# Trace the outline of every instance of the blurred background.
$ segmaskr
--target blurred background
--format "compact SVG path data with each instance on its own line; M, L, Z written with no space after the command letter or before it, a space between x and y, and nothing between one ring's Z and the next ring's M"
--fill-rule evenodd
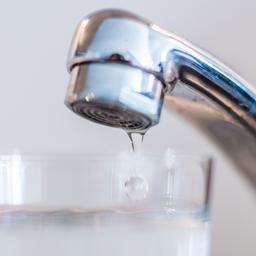
M121 130L104 127L84 120L70 112L63 103L69 76L66 70L66 58L74 31L79 21L89 13L102 8L119 8L131 11L146 18L188 40L211 53L226 64L252 84L256 85L255 63L256 55L256 37L254 32L256 23L255 9L256 5L252 0L237 1L231 0L205 0L183 1L164 0L152 1L123 0L107 1L102 0L86 1L77 0L67 1L34 1L30 0L16 1L11 0L0 3L0 29L1 33L0 64L1 72L0 115L1 119L0 154L9 154L16 152L23 154L76 153L111 153L115 154L131 148L127 135ZM151 152L162 153L168 148L172 148L178 152L186 153L211 154L216 157L216 172L214 183L212 216L213 220L213 240L212 247L213 255L255 255L256 249L254 242L256 226L256 211L255 196L243 178L235 171L235 167L223 156L221 152L198 131L172 113L164 111L159 125L151 129L145 137L144 150Z

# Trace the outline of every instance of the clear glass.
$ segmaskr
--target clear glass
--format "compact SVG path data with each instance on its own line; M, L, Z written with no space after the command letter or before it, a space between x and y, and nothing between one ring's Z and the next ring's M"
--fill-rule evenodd
M164 156L143 155L135 158L133 154L124 153L114 157L98 155L94 156L72 155L50 156L27 156L13 155L0 157L0 246L2 254L11 256L48 255L76 256L85 255L95 256L106 255L155 255L204 256L208 255L209 245L209 217L208 213L212 166L210 159L194 156L177 156L170 151Z

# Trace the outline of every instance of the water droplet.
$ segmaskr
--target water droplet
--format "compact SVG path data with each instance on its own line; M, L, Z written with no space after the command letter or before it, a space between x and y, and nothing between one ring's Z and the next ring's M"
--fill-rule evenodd
M125 191L128 197L132 200L142 200L146 198L149 188L147 181L142 177L138 176L132 176L126 181L124 185L125 187Z
M135 152L133 153L139 153L141 150L144 137L144 136L146 132L146 131L142 132L127 132L127 134L131 142L133 151Z

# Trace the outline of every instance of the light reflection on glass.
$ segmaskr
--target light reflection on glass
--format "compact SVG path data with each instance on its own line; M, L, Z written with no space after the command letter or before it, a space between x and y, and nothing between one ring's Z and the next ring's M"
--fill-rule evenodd
M24 178L24 166L22 162L21 156L18 154L14 154L7 157L6 158L4 162L3 160L0 166L0 201L1 204L10 205L19 205L23 203L23 198Z

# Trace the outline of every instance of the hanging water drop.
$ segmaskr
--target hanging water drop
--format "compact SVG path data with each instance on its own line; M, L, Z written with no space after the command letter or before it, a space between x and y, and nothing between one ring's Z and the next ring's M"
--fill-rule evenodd
M146 132L146 131L144 132L127 132L127 134L131 142L132 148L132 149L134 152L135 153L139 153L141 150L144 137L144 136Z

